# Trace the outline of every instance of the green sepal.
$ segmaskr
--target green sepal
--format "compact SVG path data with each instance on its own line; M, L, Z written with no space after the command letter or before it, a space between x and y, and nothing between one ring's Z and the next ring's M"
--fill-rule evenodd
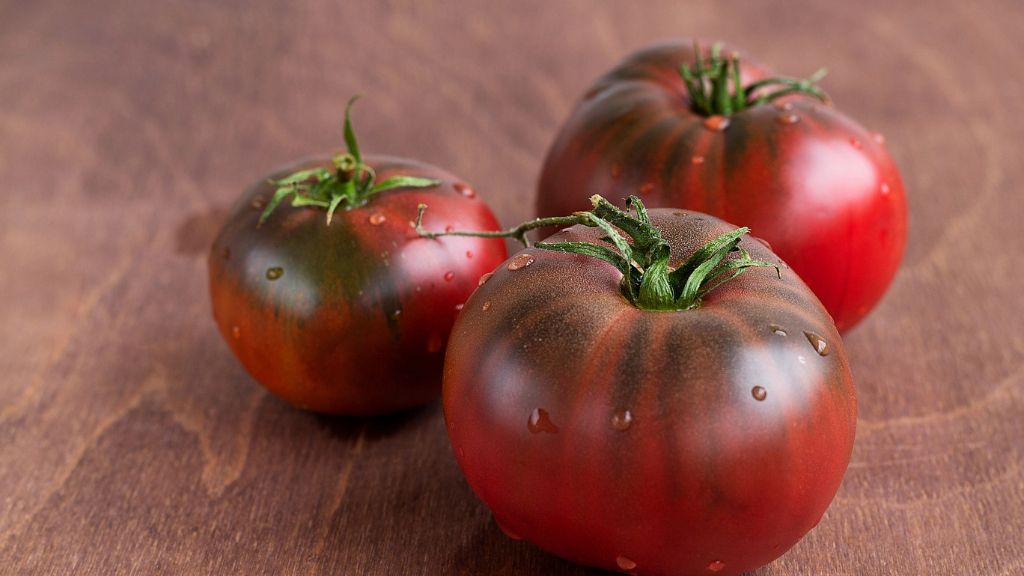
M370 195L380 192L402 187L411 188L426 188L439 185L442 181L418 177L394 176L374 185L369 190Z

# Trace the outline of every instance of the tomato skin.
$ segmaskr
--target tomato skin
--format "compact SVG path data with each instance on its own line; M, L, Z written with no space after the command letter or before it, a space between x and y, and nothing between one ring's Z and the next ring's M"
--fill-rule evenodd
M717 131L705 126L705 118L694 112L677 67L694 62L693 48L685 43L672 43L641 50L599 79L576 108L550 148L540 179L537 205L539 216L551 216L588 208L588 196L597 193L614 200L637 193L648 206L678 207L702 211L750 228L791 265L825 305L842 332L859 322L879 302L901 262L906 239L907 211L902 180L879 135L871 133L842 113L809 97L788 97L780 103L754 106L731 116L727 128ZM765 68L741 62L744 83L771 75Z
M837 490L850 458L856 426L856 399L843 344L825 309L791 269L756 268L710 292L696 310L655 313L634 308L619 292L620 273L611 265L588 257L527 248L507 262L533 262L513 270L504 264L472 295L454 327L446 358L443 397L447 429L458 461L471 487L489 507L504 530L564 558L599 568L648 575L737 574L764 564L783 554L819 521ZM716 235L735 228L715 218L665 209L651 210L652 220L672 246L672 267ZM597 229L575 226L559 233L549 241L598 241ZM755 239L746 236L740 244L755 258L778 262L777 257ZM804 330L827 342L828 355L819 355Z
M399 175L438 179L442 183L432 188L391 190L374 195L363 206L337 210L329 227L325 222L325 210L309 207L294 208L283 202L262 225L256 226L264 205L272 196L273 186L264 179L244 192L212 247L208 263L213 314L222 336L251 375L272 392L299 408L332 414L369 415L398 411L431 401L439 394L445 342L461 305L476 287L480 275L493 269L507 254L503 240L447 237L435 240L420 238L410 224L421 202L429 205L424 224L436 228L494 229L499 225L487 205L463 182L438 168L402 159L369 156L365 161L376 170L378 181ZM279 170L271 178L331 162L322 157Z

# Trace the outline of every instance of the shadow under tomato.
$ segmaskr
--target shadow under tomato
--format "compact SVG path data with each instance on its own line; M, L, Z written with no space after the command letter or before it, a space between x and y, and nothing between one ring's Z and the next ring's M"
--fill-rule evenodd
M422 406L396 413L369 417L357 417L321 414L293 409L312 418L322 427L335 437L346 438L362 433L365 441L371 443L389 438L410 427L414 428L419 426L424 421L432 417L437 407L438 401Z

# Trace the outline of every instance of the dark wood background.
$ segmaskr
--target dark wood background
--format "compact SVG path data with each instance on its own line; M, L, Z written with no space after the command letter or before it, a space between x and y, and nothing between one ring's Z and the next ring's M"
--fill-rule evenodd
M558 2L509 0L483 3L263 1L3 0L0 14L0 574L594 574L503 536L462 479L447 442L439 404L402 416L368 420L319 417L292 409L260 389L235 361L213 327L206 287L205 253L229 203L255 178L292 158L341 146L340 115L350 93L364 93L355 117L365 150L412 156L448 168L476 185L506 224L531 216L536 174L557 127L590 81L630 51L673 35L727 40L788 74L806 74L827 63L833 72L824 83L839 107L885 136L906 180L912 213L906 261L883 303L846 341L861 399L857 445L844 484L822 523L787 555L756 574L1024 574L1024 276L1022 259L1024 95L1024 7L1018 2L746 2Z

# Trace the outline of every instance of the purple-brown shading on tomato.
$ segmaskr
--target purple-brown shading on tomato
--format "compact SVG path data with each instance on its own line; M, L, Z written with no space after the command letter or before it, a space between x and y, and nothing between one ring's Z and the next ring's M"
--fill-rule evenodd
M705 212L749 228L765 240L802 277L828 309L840 331L852 327L874 307L890 283L902 258L908 222L902 179L881 138L819 99L825 96L811 82L785 78L790 84L754 84L775 76L762 67L740 60L726 50L720 58L739 71L741 86L755 88L726 102L724 115L716 102L701 107L679 69L696 70L698 52L688 42L663 44L637 52L600 78L577 105L550 149L539 182L537 206L540 217L585 209L588 196L597 193L615 200L636 193L650 206L678 207Z
M502 240L478 238L423 239L410 224L419 203L432 205L431 225L495 228L497 221L480 197L463 193L469 186L456 176L430 165L404 159L359 155L353 136L349 148L356 153L315 159L295 164L250 187L240 198L212 248L209 259L210 290L214 317L226 342L252 376L276 395L303 409L334 414L367 415L397 411L425 403L439 396L445 343L461 305L477 287L478 278L498 265L508 254ZM289 195L294 196L292 207L273 207ZM371 194L354 194L353 177L365 192L381 189ZM334 204L328 224L323 204ZM287 183L289 174L309 177Z
M837 491L850 458L856 426L856 396L841 338L823 306L791 269L756 266L708 291L686 310L642 310L624 295L623 274L615 265L589 256L552 251L534 246L515 255L472 295L453 330L446 359L443 398L448 432L459 463L471 487L490 508L502 529L567 559L608 570L648 575L737 574L775 560L817 524ZM670 268L679 268L692 254L736 227L700 213L651 209L650 220L671 247ZM603 230L577 224L545 240L547 246L581 242L607 246ZM779 261L765 245L746 235L735 248L761 264Z

